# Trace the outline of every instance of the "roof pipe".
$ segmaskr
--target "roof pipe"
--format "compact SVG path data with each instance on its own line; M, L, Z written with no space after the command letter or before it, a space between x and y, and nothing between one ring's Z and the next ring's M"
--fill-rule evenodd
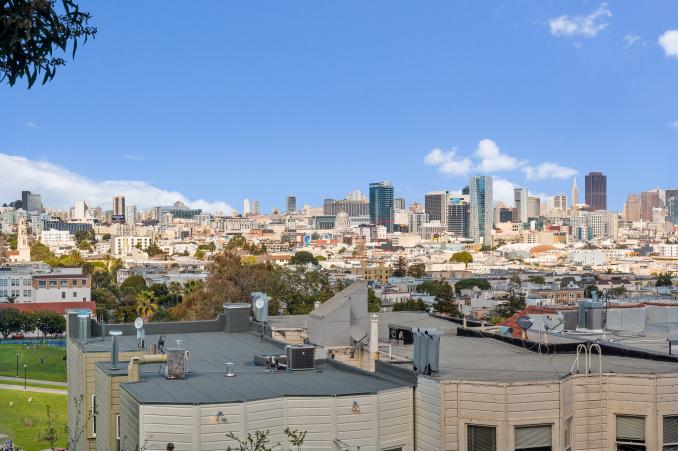
M131 357L128 366L128 382L135 382L140 380L140 366L144 364L159 363L167 363L167 354L154 354L150 355L137 356Z

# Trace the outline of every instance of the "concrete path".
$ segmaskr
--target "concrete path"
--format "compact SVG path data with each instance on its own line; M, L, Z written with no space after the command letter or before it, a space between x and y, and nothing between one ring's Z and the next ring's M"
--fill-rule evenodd
M0 384L0 389L7 389L12 390L29 392L44 393L65 395L68 394L66 390L32 387L28 386L25 391L23 385L12 385Z
M51 385L63 387L67 387L67 383L63 382L47 381L48 380L31 379L29 378L25 380L30 383L34 383L47 385ZM24 379L20 377L19 378L7 376L0 376L0 381L6 380L9 381L18 381L23 383Z

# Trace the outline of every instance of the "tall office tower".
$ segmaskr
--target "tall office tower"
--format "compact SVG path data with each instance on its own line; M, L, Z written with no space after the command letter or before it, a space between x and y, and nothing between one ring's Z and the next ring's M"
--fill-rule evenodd
M71 219L76 220L82 220L91 219L92 215L89 208L85 201L76 201L73 208L72 212Z
M535 218L541 216L541 202L539 197L533 196L528 196L528 201L527 212L528 218Z
M640 195L636 194L628 194L624 209L624 217L626 221L639 221L641 218L641 199Z
M338 213L343 212L347 213L350 217L369 216L369 201L366 199L350 200L352 199L337 200L328 198L324 200L323 209L323 215L336 216Z
M470 205L469 210L469 236L478 242L484 245L491 245L492 240L493 210L492 183L492 176L472 176L469 188Z
M678 195L668 198L667 203L667 211L668 219L673 225L678 225Z
M573 177L573 182L571 190L571 206L573 210L574 210L579 203L579 192L576 180L576 177Z
M661 203L659 194L659 190L654 190L650 191L646 191L641 193L641 197L640 216L642 220L648 222L652 222L653 218L653 209L661 207Z
M243 216L246 216L250 214L251 212L250 202L249 199L245 198L243 202Z
M115 196L113 199L113 203L112 222L124 222L125 218L126 209L125 202L125 196Z
M470 195L470 189L469 185L468 185L463 188L462 189L462 196L466 196Z
M410 233L419 233L423 225L429 222L427 213L420 213L411 211L407 213L408 219L408 228Z
M567 195L563 194L559 194L559 195L554 196L554 210L560 210L564 213L567 212L568 202Z
M29 213L41 213L43 208L42 209L41 194L33 194L29 191L22 191L22 209Z
M286 210L287 214L295 212L297 210L296 205L296 197L294 196L287 196L286 201Z
M469 229L470 213L469 204L463 198L455 197L451 198L447 206L447 231L452 233L456 236L463 237L469 237Z
M607 210L607 195L606 176L601 172L590 172L585 177L585 202L591 210Z
M253 200L251 209L253 215L260 215L260 204L258 200Z
M394 202L396 211L397 210L405 210L405 204L406 206L405 198L399 197L397 198L396 198Z
M526 223L528 220L528 193L527 189L523 188L515 188L514 193L515 209L516 207L517 217L516 222L522 223Z
M125 220L125 222L130 225L132 225L136 224L138 213L137 206L135 205L130 205L126 207Z
M450 193L446 191L437 191L435 192L430 192L425 195L425 211L429 217L429 221L440 221L444 225L447 223L447 216L446 207Z
M364 196L361 190L356 190L349 192L346 197L347 200L352 201L365 201L367 200L366 196Z
M388 181L383 181L369 184L369 211L370 221L376 226L381 225L386 227L388 233L393 233L394 217L394 186Z
M667 209L670 199L674 197L678 197L678 189L668 189L664 191L665 197L664 205Z

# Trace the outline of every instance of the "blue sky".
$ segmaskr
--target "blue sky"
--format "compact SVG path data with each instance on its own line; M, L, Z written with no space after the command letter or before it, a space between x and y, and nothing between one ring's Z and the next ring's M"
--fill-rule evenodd
M408 201L421 199L427 190L460 189L474 173L490 174L506 182L497 189L505 194L513 183L537 193L569 193L572 173L577 172L583 202L583 174L600 169L608 174L609 208L621 209L627 193L678 185L678 31L678 2L512 1L508 2L446 1L292 1L278 2L210 1L182 2L86 1L99 32L49 84L28 90L22 85L0 87L0 159L6 171L0 185L0 201L9 201L23 188L40 191L51 204L65 204L82 197L97 206L115 189L128 194L128 202L140 204L179 198L217 209L227 203L241 210L243 198L259 199L264 210L283 206L285 194L296 194L299 204L320 205L324 197L341 197L353 189L367 190L368 183L388 178Z

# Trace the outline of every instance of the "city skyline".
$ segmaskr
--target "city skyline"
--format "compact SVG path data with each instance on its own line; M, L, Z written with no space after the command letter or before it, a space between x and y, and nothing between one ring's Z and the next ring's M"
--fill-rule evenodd
M628 194L676 184L672 163L678 138L678 92L675 88L678 59L672 38L678 4L658 1L652 9L641 5L578 1L552 3L459 5L435 2L425 9L401 3L323 5L254 7L246 4L214 4L208 19L198 11L184 11L182 20L207 20L200 49L189 47L174 31L178 14L171 8L159 11L151 4L136 5L134 18L116 4L94 0L88 4L100 30L50 84L29 89L2 87L0 162L7 169L8 155L26 158L4 183L46 193L51 190L30 182L67 181L66 192L94 192L93 199L108 198L120 192L168 201L179 200L213 211L240 207L244 198L260 199L262 211L285 207L273 185L296 194L299 204L321 205L324 197L338 198L348 189L366 189L374 180L391 179L400 197L422 199L427 191L460 189L472 175L490 175L495 181L495 198L511 198L514 186L528 187L532 193L568 193L573 174L578 176L582 192L585 173L602 170L608 177L608 207L620 212ZM644 171L627 162L649 153ZM143 40L128 34L142 23L148 32ZM310 173L321 174L322 190L307 181ZM42 172L36 169L48 163L64 170ZM266 186L252 186L257 177L267 181Z

